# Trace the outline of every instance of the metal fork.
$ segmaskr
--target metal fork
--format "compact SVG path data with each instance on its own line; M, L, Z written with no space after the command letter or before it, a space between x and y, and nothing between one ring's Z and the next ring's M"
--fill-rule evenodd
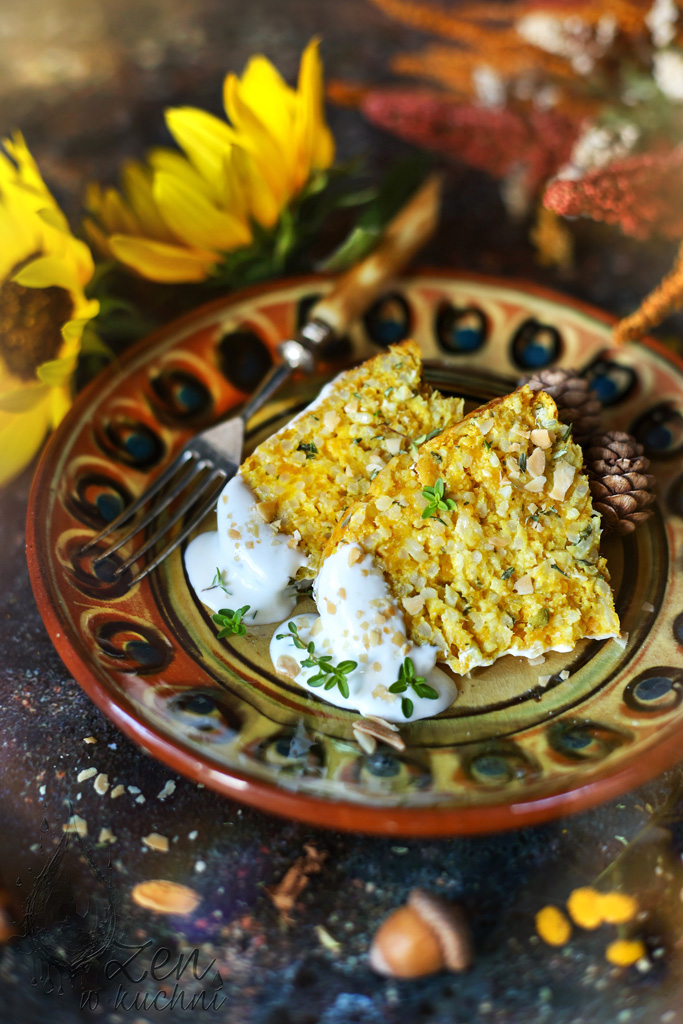
M432 233L437 223L441 192L441 179L433 174L390 223L372 253L340 278L335 287L315 305L309 320L294 338L283 341L277 348L282 362L273 367L257 390L238 415L199 434L188 443L173 461L135 501L84 546L83 553L93 550L136 516L149 503L147 511L92 561L94 569L131 541L177 501L167 521L162 521L127 558L107 575L109 580L124 577L139 559L167 536L167 542L147 564L127 579L127 590L145 577L188 537L215 504L224 485L237 472L241 459L245 427L250 417L262 407L296 369L309 373L316 367L317 357L334 339L343 336L348 327L377 297L389 279L398 273ZM183 524L176 534L172 529L179 523ZM160 501L152 501L161 494Z
M126 508L83 548L83 553L92 550L131 520L149 503L149 507L143 516L129 527L127 531L92 560L93 568L105 561L158 518L178 499L182 498L168 520L161 523L128 558L112 571L111 576L117 580L165 536L169 536L168 543L141 569L128 582L129 589L146 576L186 539L212 508L225 484L237 472L241 459L245 428L249 420L283 384L295 370L300 369L310 372L315 366L314 351L328 345L335 338L335 331L320 320L310 320L295 337L280 344L277 350L284 361L273 368L238 415L196 435L132 505ZM182 530L172 535L173 526L183 520ZM164 492L158 502L151 502L160 492Z

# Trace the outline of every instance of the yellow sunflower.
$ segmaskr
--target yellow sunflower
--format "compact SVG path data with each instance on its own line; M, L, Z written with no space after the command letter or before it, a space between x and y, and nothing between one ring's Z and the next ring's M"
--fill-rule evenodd
M21 134L3 140L0 155L0 486L12 478L30 462L48 431L60 421L72 402L71 384L86 323L99 312L99 302L87 299L83 290L93 275L94 265L89 248L71 234L66 220L46 186Z
M259 54L250 60L241 78L229 73L224 81L224 105L230 123L202 110L186 106L166 111L167 127L183 152L160 149L150 152L146 164L131 162L124 166L121 191L91 186L85 201L90 215L85 224L89 237L102 252L149 279L161 282L204 281L227 253L251 244L255 224L272 230L283 211L304 187L315 171L327 169L334 160L334 140L324 118L322 69L317 40L313 39L302 54L297 89L290 88L270 61Z

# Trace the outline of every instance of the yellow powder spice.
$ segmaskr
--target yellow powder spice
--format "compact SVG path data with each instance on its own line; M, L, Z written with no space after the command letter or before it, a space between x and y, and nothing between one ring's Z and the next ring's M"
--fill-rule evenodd
M620 924L632 921L638 911L637 901L632 896L618 892L611 892L599 895L599 909L605 923L614 924Z
M606 959L613 965L622 967L631 966L646 955L647 951L644 943L639 939L622 939L613 941L606 949Z
M562 946L568 941L571 935L571 924L563 912L558 908L552 905L547 905L536 914L535 921L537 933L547 944L555 946Z
M572 891L567 902L567 907L569 914L574 922L581 927L588 930L594 930L603 923L604 917L601 902L601 894L591 887L581 887Z

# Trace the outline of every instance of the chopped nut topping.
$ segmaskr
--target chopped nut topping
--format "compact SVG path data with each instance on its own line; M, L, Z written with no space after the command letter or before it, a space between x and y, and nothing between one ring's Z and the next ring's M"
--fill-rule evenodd
M277 503L274 501L264 501L256 504L256 510L260 517L267 523L271 523L277 510Z
M196 891L188 887L172 881L161 879L139 883L132 889L132 899L139 905L145 908L156 912L183 916L191 914L199 905L201 897Z
M535 429L531 431L531 441L542 449L546 449L551 448L554 438L547 429Z
M397 729L384 721L373 716L356 720L353 724L353 730L359 743L362 745L360 736L368 736L387 744L398 750L404 750L406 745L399 733Z
M519 595L526 595L534 593L534 587L533 580L530 574L526 574L516 581L513 588Z
M557 500L564 500L566 494L574 479L576 470L574 466L564 461L560 461L555 468L552 490L550 492L550 498Z
M535 447L532 454L527 461L527 468L531 476L535 478L539 477L544 474L546 463L545 452L539 447Z
M288 655L280 655L275 664L276 671L282 675L293 680L300 674L301 669L299 663L292 657Z
M362 556L361 551L356 547L354 546L350 548L348 555L348 562L349 568L358 561L359 561Z
M403 606L408 613L413 616L418 615L423 609L425 602L424 598L421 595L417 595L413 597L402 598L402 602Z
M532 493L538 493L542 492L546 481L545 475L534 478L525 485L525 490Z
M142 838L142 841L144 845L153 850L159 852L168 852L169 848L169 841L167 837L155 832L153 832Z

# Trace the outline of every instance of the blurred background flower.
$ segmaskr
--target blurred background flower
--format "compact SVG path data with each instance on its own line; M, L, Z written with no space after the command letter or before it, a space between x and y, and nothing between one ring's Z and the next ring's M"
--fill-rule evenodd
M85 200L89 215L84 225L92 242L105 255L150 280L163 283L203 281L210 277L223 280L237 264L226 257L239 250L246 251L250 260L264 262L263 275L277 270L296 240L296 209L310 194L321 192L327 183L326 172L334 162L334 140L326 122L323 107L323 75L317 39L307 45L301 59L297 89L290 88L273 65L262 55L251 57L241 78L232 73L225 77L223 95L228 122L196 107L180 107L166 110L166 125L182 152L164 148L151 151L145 164L130 161L123 167L123 191L92 185Z
M84 335L90 320L98 314L99 302L86 297L85 290L93 275L94 263L87 245L72 235L64 216L48 190L21 135L3 141L4 152L0 152L0 418L0 484L4 484L28 464L40 446L48 430L57 425L71 404L73 379Z
M559 3L548 0L468 0L449 7L409 0L369 0L391 20L440 41L394 54L389 66L398 76L421 80L408 88L363 82L331 81L329 96L341 105L358 107L371 122L404 139L485 172L500 182L501 196L511 219L531 220L530 234L540 266L553 266L567 272L571 265L572 233L558 217L586 217L612 225L640 240L681 238L680 144L683 139L683 18L676 0L614 0L608 6L577 0ZM648 299L647 316L632 318L617 338L638 337L683 304L683 259L679 258L664 287Z

